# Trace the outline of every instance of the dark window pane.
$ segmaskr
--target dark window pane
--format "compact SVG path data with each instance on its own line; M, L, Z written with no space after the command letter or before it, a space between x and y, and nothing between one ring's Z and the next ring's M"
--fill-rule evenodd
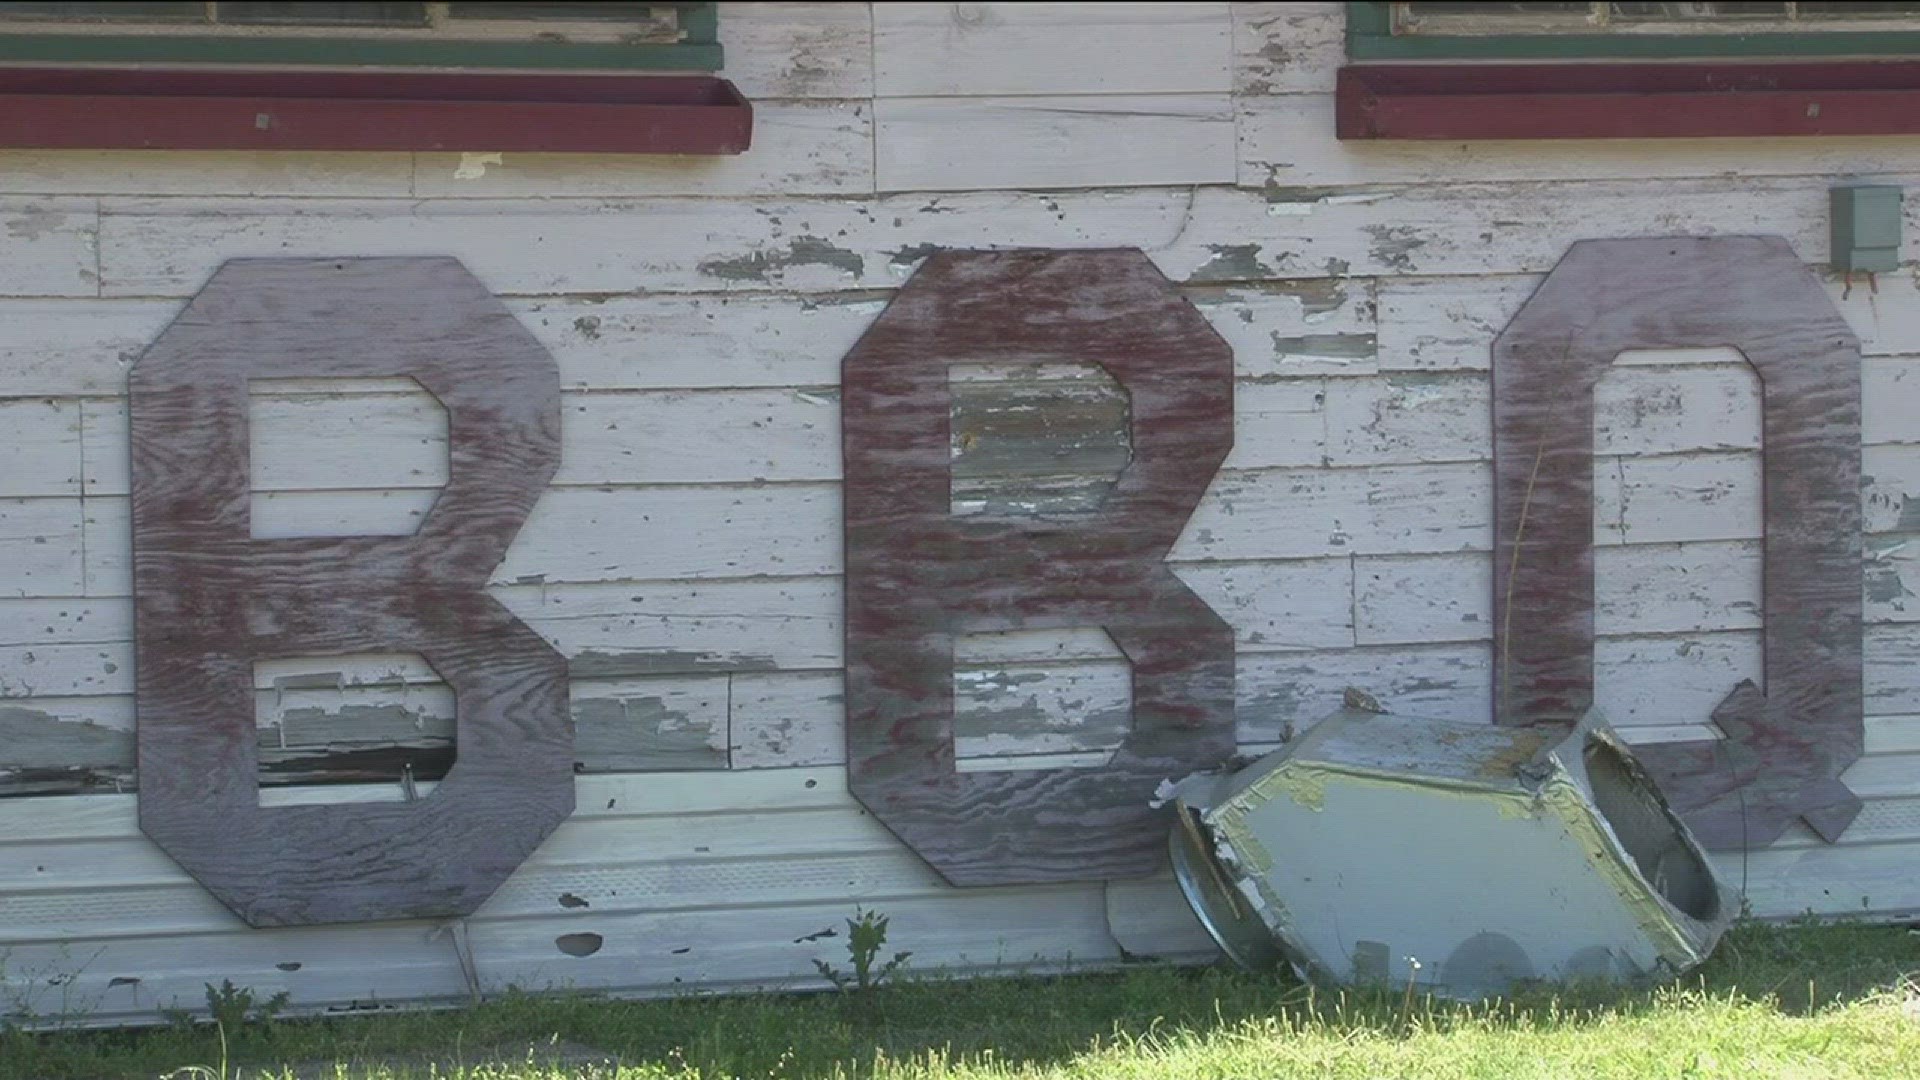
M1616 2L1611 5L1613 17L1620 20L1703 20L1762 17L1781 18L1787 14L1787 5L1783 2L1732 2L1721 0L1721 2Z
M221 2L216 5L216 20L221 23L259 25L352 25L421 26L426 24L425 4L416 2Z
M1891 17L1920 15L1920 3L1915 0L1893 0L1886 2L1839 0L1835 2L1813 2L1802 0L1797 7L1802 18L1819 18L1823 16L1846 15L1886 16Z
M0 18L88 21L197 21L205 18L206 4L196 0L139 2L0 2Z
M1592 5L1585 2L1486 2L1422 2L1415 0L1403 5L1410 14L1424 17L1467 14L1508 14L1512 15L1543 14L1549 15L1586 14Z
M670 6L645 3L618 2L586 3L560 2L528 2L453 2L448 5L450 17L462 19L492 19L590 21L646 21L650 16L664 17L673 13Z

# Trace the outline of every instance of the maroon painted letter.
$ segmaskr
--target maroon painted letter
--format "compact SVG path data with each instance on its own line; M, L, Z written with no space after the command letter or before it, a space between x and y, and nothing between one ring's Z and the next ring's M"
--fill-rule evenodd
M226 264L137 363L130 376L140 822L143 831L246 922L259 926L458 915L474 910L573 809L572 744L564 659L483 590L559 462L558 374L547 353L457 261L444 258L237 260ZM248 383L251 378L411 376L440 400L450 415L450 480L415 535L261 539L250 537ZM392 650L422 654L456 693L458 761L436 790L416 803L259 806L252 664L258 659Z
M848 355L843 368L847 589L847 742L853 794L948 880L960 886L1104 878L1152 873L1163 861L1166 832L1148 805L1158 782L1221 763L1234 750L1234 646L1230 627L1171 573L1163 560L1232 444L1232 351L1140 252L1113 250L940 254L927 261ZM1099 510L1074 523L950 514L950 367L956 363L1097 363L1130 395L1132 460ZM981 630L1103 626L1132 664L1134 728L1107 768L988 773L956 771L953 735L954 637Z
M1863 752L1860 359L1858 342L1817 281L1782 239L1766 237L1587 240L1575 245L1495 342L1493 364L1496 473L1496 721L1510 723L1573 720L1592 703L1594 682L1593 419L1595 384L1621 351L1726 346L1740 350L1763 386L1765 691L1749 682L1736 686L1713 715L1726 740L1644 745L1636 750L1706 845L1716 847L1765 846L1798 817L1828 840L1838 839L1861 805L1839 777Z

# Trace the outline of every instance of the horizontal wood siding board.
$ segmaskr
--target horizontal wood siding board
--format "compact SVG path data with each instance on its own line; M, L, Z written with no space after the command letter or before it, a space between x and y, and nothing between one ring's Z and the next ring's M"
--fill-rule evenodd
M1189 2L1175 3L885 3L872 5L875 90L878 97L1050 94L1225 93L1230 89L1231 4Z
M1045 97L884 98L875 101L876 181L881 191L927 190L1047 189L1185 184L1230 184L1236 179L1234 115L1230 94L1092 95Z
M1233 73L1235 93L1243 99L1255 96L1329 92L1331 73L1345 60L1348 22L1344 4L1328 0L1281 0L1277 2L1241 2L1233 4Z
M750 98L871 98L873 91L873 48L872 19L866 4L817 2L726 3L719 13L719 35L727 51L727 76Z
M382 151L427 150L736 154L750 143L752 109L730 82L707 76L571 76L313 73L162 72L25 68L0 71L0 147L41 149L328 150Z
M1340 139L1415 139L1674 138L1730 136L1884 135L1920 133L1920 62L1866 62L1837 64L1358 65L1341 68L1336 84L1336 132Z
M1422 185L1349 193L1272 193L1219 186L1114 189L1055 193L1005 191L867 198L552 200L528 199L100 199L100 272L108 296L188 295L225 257L444 252L459 258L499 295L630 293L642 282L648 293L736 291L829 293L896 287L927 253L951 248L1140 246L1174 281L1209 285L1283 279L1545 272L1564 254L1567 237L1698 234L1747 230L1764 220L1810 261L1825 258L1829 176L1672 180L1650 199L1643 182L1618 180L1523 184ZM11 247L0 252L0 290L16 275L41 277L41 267L17 265ZM1883 173L1875 182L1912 184L1913 173ZM1906 219L1920 222L1920 200L1907 201Z

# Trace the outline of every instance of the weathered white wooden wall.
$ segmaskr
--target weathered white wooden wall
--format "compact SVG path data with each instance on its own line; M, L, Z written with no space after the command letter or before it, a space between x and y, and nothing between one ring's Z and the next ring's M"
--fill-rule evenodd
M1353 684L1405 713L1467 719L1489 714L1490 471L1489 341L1573 239L1678 233L1780 232L1814 265L1825 261L1826 188L1844 177L1920 182L1920 141L1875 139L1356 145L1335 142L1331 94L1343 20L1335 3L721 5L728 72L757 106L755 149L733 159L411 154L0 153L0 762L15 769L129 760L131 667L124 375L131 361L221 261L234 256L444 254L460 257L552 349L565 384L565 466L497 574L496 594L571 657L582 741L623 772L581 777L578 813L477 916L463 922L248 931L137 833L130 793L0 799L0 1011L142 1019L224 978L320 1011L547 985L633 990L815 984L812 960L844 957L835 929L858 903L892 916L892 942L925 967L1047 969L1207 951L1167 882L948 890L847 796L841 763L838 364L846 350L926 252L945 246L1140 246L1236 346L1240 377L1235 450L1175 551L1180 573L1238 628L1241 738L1256 749L1316 720ZM1692 735L1738 678L1758 674L1758 421L1752 376L1723 354L1630 357L1603 386L1599 518L1601 703L1639 739ZM1725 865L1762 915L1920 911L1920 335L1920 287L1907 271L1832 294L1866 344L1867 756L1847 776L1868 807L1838 846L1805 833ZM444 419L403 383L262 386L254 416L258 527L284 533L405 529L442 479ZM1124 669L1101 634L983 636L968 643L964 749L981 764L1100 759L1119 727L1076 723L1125 703ZM279 737L377 714L443 733L447 701L404 656L261 670L262 719ZM274 799L341 798L337 787L281 789ZM558 939L591 934L598 951L572 956Z

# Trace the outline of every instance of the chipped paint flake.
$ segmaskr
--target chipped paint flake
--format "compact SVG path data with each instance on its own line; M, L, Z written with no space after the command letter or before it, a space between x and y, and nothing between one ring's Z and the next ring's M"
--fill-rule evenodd
M453 179L465 181L479 179L485 176L489 165L499 166L504 164L502 153L495 152L485 153L463 152L453 174Z

